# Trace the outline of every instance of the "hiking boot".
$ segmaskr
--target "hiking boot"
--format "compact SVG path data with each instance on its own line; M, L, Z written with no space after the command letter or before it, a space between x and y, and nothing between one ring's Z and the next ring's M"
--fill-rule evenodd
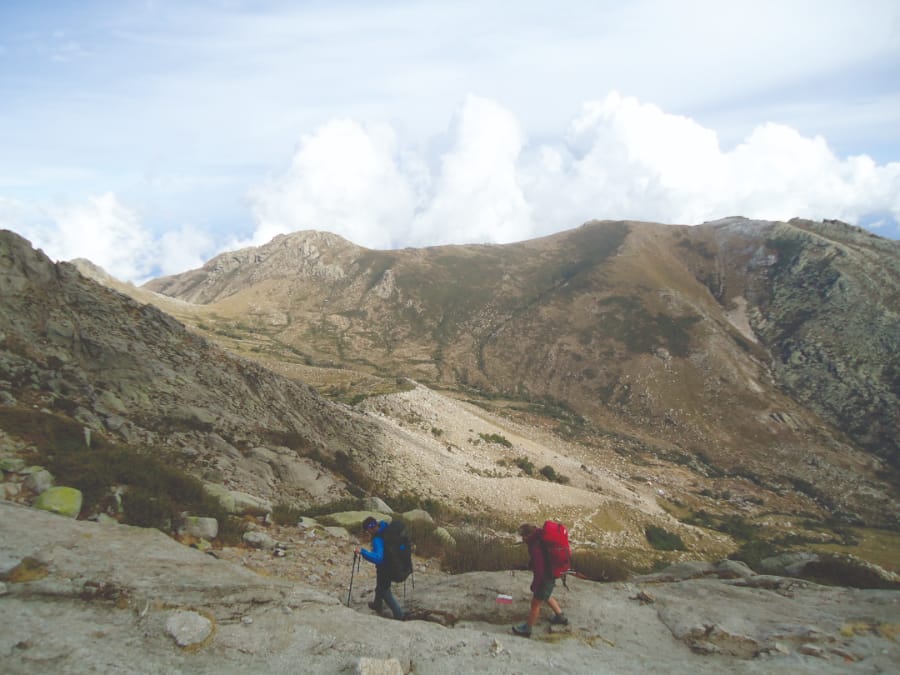
M569 621L564 614L560 613L553 616L550 620L550 624L557 625L568 625Z
M532 631L531 627L524 623L511 627L514 634L527 638L531 638Z
M381 603L377 603L373 601L369 601L368 604L369 609L370 609L380 614L382 611L382 607L383 607Z

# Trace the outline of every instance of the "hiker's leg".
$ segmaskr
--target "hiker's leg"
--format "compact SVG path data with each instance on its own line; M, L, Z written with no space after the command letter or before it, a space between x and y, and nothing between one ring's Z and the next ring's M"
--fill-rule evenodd
M389 584L383 595L384 599L391 611L395 619L399 619L403 617L403 611L392 592Z
M538 597L533 597L531 603L529 614L526 623L529 627L533 627L537 621L543 600Z
M556 615L562 614L562 610L559 604L555 598L551 597L547 599L547 603Z
M380 566L376 568L376 584L373 604L376 611L381 611L383 602L385 599L386 594L390 594L390 587L391 581L386 571Z

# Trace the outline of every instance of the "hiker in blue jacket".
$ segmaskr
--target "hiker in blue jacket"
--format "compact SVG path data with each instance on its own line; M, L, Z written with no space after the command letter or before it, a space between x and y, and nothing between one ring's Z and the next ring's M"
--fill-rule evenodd
M361 555L364 559L376 565L376 583L374 600L368 603L369 608L381 614L384 601L392 611L393 618L403 620L404 612L391 591L391 580L388 568L385 562L385 549L382 534L389 524L385 521L378 521L370 516L363 521L363 531L371 537L371 551L356 547L356 553Z

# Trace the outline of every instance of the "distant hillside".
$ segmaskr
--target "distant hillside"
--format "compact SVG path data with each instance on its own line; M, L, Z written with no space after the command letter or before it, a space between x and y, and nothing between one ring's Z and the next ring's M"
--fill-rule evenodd
M563 233L517 244L450 246L392 251L368 251L329 233L303 232L281 236L264 246L220 255L198 270L148 283L145 288L204 305L199 325L253 358L311 369L337 367L377 377L410 376L429 385L506 401L556 419L559 434L578 439L620 438L622 452L685 465L698 475L735 475L772 489L797 488L850 520L876 511L896 525L896 518L878 505L897 480L900 406L897 375L900 358L900 244L838 222L767 222L733 218L692 227L628 222L593 222ZM331 390L325 377L317 384L325 393L352 395L352 381L337 377Z

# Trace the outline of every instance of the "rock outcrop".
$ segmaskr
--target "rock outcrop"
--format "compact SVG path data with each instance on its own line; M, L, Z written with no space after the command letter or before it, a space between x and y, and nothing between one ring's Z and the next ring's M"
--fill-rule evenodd
M361 570L348 608L345 593L330 595L305 584L256 573L181 545L156 531L120 525L77 521L0 501L0 670L25 675L54 671L71 673L172 672L219 673L260 672L377 672L386 667L402 673L510 672L543 673L549 669L574 673L799 673L889 672L898 663L898 591L855 591L771 576L767 585L747 583L753 577L687 579L680 582L636 582L603 584L574 580L556 593L571 622L561 629L542 621L529 641L512 635L509 629L528 609L530 574L498 572L450 576L421 570L403 600L413 619L402 623L373 615L365 606L372 590L371 570ZM512 604L496 602L498 594L512 597Z

